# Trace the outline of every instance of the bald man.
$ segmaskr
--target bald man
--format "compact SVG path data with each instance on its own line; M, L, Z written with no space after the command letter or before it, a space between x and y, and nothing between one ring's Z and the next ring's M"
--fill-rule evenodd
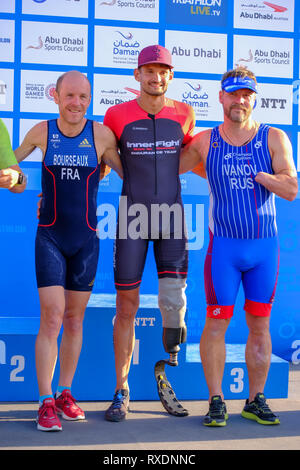
M96 231L97 221L96 215L98 186L101 173L100 165L105 164L122 175L122 169L116 147L115 137L108 127L87 119L85 115L91 100L91 86L86 76L77 71L71 71L62 75L57 81L54 98L59 110L59 118L39 123L28 132L23 142L15 152L18 161L24 160L37 146L43 152L42 173L42 200L36 237L35 254L36 274L41 310L41 318L40 327L36 341L36 367L40 398L37 425L38 429L44 431L55 431L63 429L57 414L68 420L80 420L85 418L84 412L76 403L71 393L71 387L82 345L82 325L85 311L93 286L98 263L99 241ZM58 354L57 338L63 324L63 331L60 349L60 369L59 384L54 396L52 392L52 379Z

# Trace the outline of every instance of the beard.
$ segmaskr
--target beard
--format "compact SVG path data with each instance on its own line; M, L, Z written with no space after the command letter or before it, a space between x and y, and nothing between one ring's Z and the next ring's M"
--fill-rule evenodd
M237 122L242 123L246 121L247 121L251 114L252 110L253 109L249 109L242 107L233 106L228 109L224 109L224 112L226 116L227 117L233 122Z

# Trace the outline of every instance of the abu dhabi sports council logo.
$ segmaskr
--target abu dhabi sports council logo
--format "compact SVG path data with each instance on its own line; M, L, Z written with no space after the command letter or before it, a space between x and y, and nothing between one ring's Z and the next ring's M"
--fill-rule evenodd
M30 45L25 48L28 49L35 49L37 50L42 48L43 46L43 41L41 37L42 36L39 36L36 44L34 45Z
M159 0L95 0L95 19L126 20L127 22L129 17L131 21L159 22Z
M263 63L267 64L288 65L291 63L291 51L288 50L284 51L279 51L275 49L268 49L258 48L253 51L250 48L248 52L248 58L247 56L239 58L235 65L238 66L244 64L249 64L254 63L258 64Z
M39 36L36 44L31 44L26 47L26 49L33 49L38 50L43 49L48 52L53 51L78 52L83 52L84 48L84 38L82 37L73 38L65 36L59 37L57 36L47 35L43 40L41 36Z
M138 8L155 8L155 6L156 0L131 0L130 2L126 1L120 2L122 1L112 0L104 0L106 1L101 1L98 6L113 6L117 4L121 8L125 7Z
M254 58L254 57L253 53L251 49L249 49L248 54L248 56L243 57L239 58L235 66L237 66L248 63L252 63Z
M235 66L246 66L258 76L262 76L286 78L293 78L293 64L294 56L293 51L294 47L293 43L293 39L280 37L272 37L244 36L236 35L234 38L234 62Z
M87 61L87 33L88 29L87 25L77 24L75 30L74 25L67 23L63 24L59 23L48 23L28 21L23 21L22 26L22 62L35 63L70 65L74 66L79 65L86 65Z

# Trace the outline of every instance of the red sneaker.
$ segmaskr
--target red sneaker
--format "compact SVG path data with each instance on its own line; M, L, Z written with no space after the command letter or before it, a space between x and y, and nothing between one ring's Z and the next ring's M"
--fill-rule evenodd
M59 419L57 416L57 411L55 405L55 400L52 398L46 398L43 402L38 411L37 425L37 429L43 431L61 431L62 427Z
M85 415L83 410L77 405L69 390L64 390L58 397L55 401L55 405L57 409L57 413L61 415L64 419L69 420L81 420L85 419Z

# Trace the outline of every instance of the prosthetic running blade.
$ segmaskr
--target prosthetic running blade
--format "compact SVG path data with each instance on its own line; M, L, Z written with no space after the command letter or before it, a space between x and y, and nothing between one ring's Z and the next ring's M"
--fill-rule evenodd
M174 391L166 376L165 369L166 364L173 366L178 364L173 364L169 361L161 360L155 364L155 377L157 384L158 393L162 404L168 413L174 416L181 417L189 415L188 411L181 405L177 399Z

